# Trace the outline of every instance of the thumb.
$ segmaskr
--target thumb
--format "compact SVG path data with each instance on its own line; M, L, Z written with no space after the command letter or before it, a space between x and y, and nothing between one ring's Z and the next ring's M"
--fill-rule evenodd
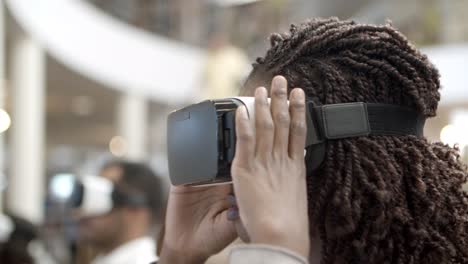
M242 241L246 243L248 243L250 242L250 238L247 231L242 222L239 217L239 219L235 220L234 223L234 224L237 234Z
M231 221L228 218L228 210L224 210L219 214L215 217L213 225L213 231L217 234L219 234L219 238L223 240L221 241L226 244L227 245L237 238L237 234L235 224Z

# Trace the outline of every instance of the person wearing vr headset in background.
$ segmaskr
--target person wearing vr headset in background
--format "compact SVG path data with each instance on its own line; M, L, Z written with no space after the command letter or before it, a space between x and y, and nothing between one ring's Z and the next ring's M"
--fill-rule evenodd
M310 20L298 26L292 25L289 33L271 35L271 47L264 57L257 60L242 92L243 96L255 96L255 109L254 124L249 123L245 107L239 107L236 113L237 148L231 171L233 182L233 189L228 185L201 187L173 186L170 192L159 264L173 263L201 263L227 246L240 234L251 244L235 247L230 253L230 263L418 263L468 263L468 195L461 189L468 177L466 168L459 160L458 152L442 143L430 143L418 133L391 134L383 135L373 134L327 139L323 160L317 169L310 165L315 163L312 146L306 148L307 153L304 160L304 150L306 138L306 100L316 106L358 102L384 104L407 108L424 119L435 116L440 94L439 74L436 68L399 32L390 25L366 25L331 18ZM271 97L271 109L266 99L269 93ZM289 93L289 108L286 100Z
M43 238L44 238L40 233L40 228L24 218L8 214L0 213L0 263L13 264L55 264L56 262L46 249Z
M112 182L113 188L111 200L113 205L100 213L96 208L101 208L96 205L85 205L90 209L82 208L83 212L79 221L79 235L80 241L90 245L99 254L90 262L94 264L120 264L149 263L156 260L156 246L154 238L155 228L163 214L163 206L164 200L162 183L149 167L140 163L124 161L112 161L104 166L101 170L99 176ZM88 190L90 194L86 194L87 189L96 188L102 184L96 179L82 189L82 193L86 203L86 195L94 195L90 192L98 193L96 191ZM100 201L90 201L96 204L106 199L100 199ZM93 211L91 215L85 213Z

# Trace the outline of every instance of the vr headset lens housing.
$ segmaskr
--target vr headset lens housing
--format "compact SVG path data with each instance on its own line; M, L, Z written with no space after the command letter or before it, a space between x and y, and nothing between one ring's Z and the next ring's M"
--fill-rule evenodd
M117 186L111 181L105 177L88 175L78 178L76 178L72 194L67 202L71 207L75 209L80 217L92 217L106 214L110 212L113 208L125 206L128 207L147 207L148 205L146 197L141 193L122 190L121 186Z
M111 211L113 207L112 194L114 189L113 184L111 181L103 177L87 175L76 180L73 193L70 199L70 205L74 208L78 210L80 216L85 217L89 217L103 215Z
M234 157L235 149L235 112L238 106L242 105L241 101L237 99L225 99L223 100L214 100L206 101L181 109L170 114L168 118L168 131L167 135L168 145L169 167L172 183L176 185L185 184L209 184L230 181L230 165Z
M234 157L236 140L235 135L235 110L244 104L253 123L254 111L254 97L237 97L228 99L210 100L189 106L173 112L168 117L167 125L168 129L167 139L169 170L172 185L202 185L223 183L231 181L230 172L231 163ZM308 151L307 155L311 157L307 168L315 170L322 164L325 157L327 141L353 137L375 135L413 136L422 137L425 118L414 110L409 108L396 105L364 103L360 102L317 106L308 101L307 106L307 132L306 147Z

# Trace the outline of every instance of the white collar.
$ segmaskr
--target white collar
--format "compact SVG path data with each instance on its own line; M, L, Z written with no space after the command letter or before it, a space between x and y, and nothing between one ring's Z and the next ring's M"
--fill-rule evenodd
M116 248L106 255L100 255L95 258L92 262L92 264L147 264L158 260L156 253L156 244L154 240L150 237L141 237L128 242Z

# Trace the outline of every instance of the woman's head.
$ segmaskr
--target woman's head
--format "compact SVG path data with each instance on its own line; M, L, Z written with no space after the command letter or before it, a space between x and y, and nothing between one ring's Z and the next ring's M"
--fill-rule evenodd
M467 179L466 168L459 163L457 152L440 144L431 144L425 140L412 136L374 136L329 141L325 162L318 171L308 171L309 212L312 230L317 230L322 242L322 263L466 263L468 259L468 195L462 191L462 185ZM332 18L311 20L298 26L292 25L289 33L271 35L272 46L263 58L258 58L242 93L251 94L256 86L270 87L268 82L275 75L284 75L288 81L290 88L299 87L303 88L308 98L318 104L355 102L384 103L408 106L428 117L435 116L439 98L439 73L425 56L415 49L402 34L389 25L380 26L364 25Z

